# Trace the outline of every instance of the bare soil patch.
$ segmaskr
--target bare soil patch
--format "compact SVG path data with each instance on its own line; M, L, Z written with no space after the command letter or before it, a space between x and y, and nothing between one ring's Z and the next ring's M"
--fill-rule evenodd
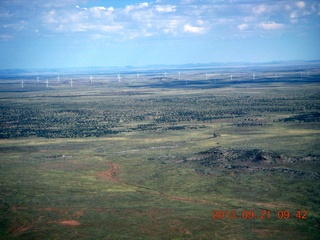
M33 227L33 224L30 224L32 225L18 227L18 228L13 229L11 232L16 232L20 233L26 231L32 227Z
M98 179L105 180L109 180L115 182L123 182L119 179L118 175L120 171L120 164L110 163L108 164L110 169L107 171L99 172L97 175Z
M78 221L74 220L63 220L59 222L60 224L70 226L77 226L82 224Z
M44 211L55 211L55 209L50 207L42 207L44 208L39 208L39 210Z

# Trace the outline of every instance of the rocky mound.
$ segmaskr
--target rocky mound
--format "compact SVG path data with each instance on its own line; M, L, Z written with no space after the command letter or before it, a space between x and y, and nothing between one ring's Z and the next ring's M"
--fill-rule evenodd
M311 176L316 178L320 177L320 172L303 170L298 167L298 163L309 162L315 162L320 160L319 156L294 157L273 152L269 152L258 149L249 150L227 149L214 148L209 150L198 153L197 156L186 160L188 161L195 162L201 165L196 171L203 174L210 174L220 172L224 169L231 169L237 171L248 171L246 170L255 171L271 171L291 173L301 175Z

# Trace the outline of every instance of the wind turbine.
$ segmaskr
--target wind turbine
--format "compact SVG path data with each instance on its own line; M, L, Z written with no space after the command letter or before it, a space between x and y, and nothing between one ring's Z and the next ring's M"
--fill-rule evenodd
M49 83L48 78L45 82L46 84L47 89L49 87Z
M121 83L121 78L122 78L119 73L117 77L119 83Z
M21 87L24 88L24 81L22 79L21 83Z
M60 82L60 78L59 74L57 78L58 82Z
M92 83L92 80L93 78L90 74L90 83Z
M252 77L253 81L255 78L255 74L253 72Z
M139 79L140 78L140 74L138 72L137 74L137 78Z
M179 71L178 76L179 74L179 79L181 77L181 73Z
M213 73L214 84L216 84L216 74L217 76L216 72L214 75Z
M37 81L39 84L39 77L37 77Z
M167 72L164 72L165 77L167 77Z
M231 73L230 78L231 82L233 79L233 75Z
M74 83L73 79L71 77L70 83L71 87L73 87L73 83Z

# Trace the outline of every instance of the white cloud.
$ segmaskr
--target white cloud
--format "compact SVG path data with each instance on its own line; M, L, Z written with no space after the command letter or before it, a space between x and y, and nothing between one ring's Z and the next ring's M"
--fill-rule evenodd
M58 18L56 16L56 11L54 10L50 10L52 11L49 11L45 17L45 23L51 24L49 23L54 23L58 22Z
M155 14L153 10L148 8L147 9L136 11L132 11L129 16L132 17L133 20L140 22L140 24L143 24L149 22L155 17Z
M289 18L290 16L290 22L294 24L298 23L298 14L295 10L294 12L291 12Z
M107 37L105 35L101 34L93 34L91 37L94 39L104 39Z
M66 21L70 21L74 23L78 23L81 22L86 18L85 14L84 14L81 12L76 12L72 13L68 16L65 16L64 18L69 20Z
M249 25L246 23L242 23L244 24L240 24L237 26L240 31L242 31L248 28Z
M266 5L261 4L263 5L254 6L252 10L254 14L262 14L267 11L267 9Z
M296 6L301 9L303 9L305 6L306 5L304 1L300 1L296 3Z
M6 34L2 34L1 36L0 34L0 40L3 41L7 41L13 38L13 36L11 35Z
M181 25L182 24L180 20L176 19L172 19L170 20L169 20L163 23L163 29L164 33L169 34L167 33L171 33L175 35L177 34L178 30Z
M125 13L128 13L135 10L143 9L148 7L150 5L146 2L142 3L141 3L137 5L127 5L124 10Z
M13 14L8 11L0 11L0 18L2 19L6 19L7 18L8 19L14 16L13 15Z
M50 8L44 7L45 3L39 0L30 0L30 5L21 0L3 0L7 7L12 1L14 6L9 8L0 6L0 15L1 21L0 30L2 34L14 35L19 31L29 33L37 29L43 34L58 34L66 32L76 32L93 35L98 39L100 34L120 40L143 37L152 35L160 38L164 33L178 38L190 33L195 34L203 34L207 33L211 36L222 37L237 37L247 35L248 33L257 35L261 33L261 29L268 30L275 30L296 31L305 27L309 23L318 19L320 5L314 2L309 4L304 1L296 0L276 1L272 0L264 1L248 1L242 0L232 2L219 0L181 0L177 1L159 0L154 0L149 3L145 2L115 8L108 5L89 6L88 0L69 0L65 3L61 0L50 0ZM25 24L21 24L21 19L25 19ZM22 11L25 7L29 11Z
M28 25L29 25L27 21L23 20L21 20L14 23L12 23L4 24L0 25L0 27L10 31L21 31L27 29Z
M108 33L114 33L124 28L122 27L124 26L116 25L109 25L99 24L95 24L77 23L79 24L60 25L56 28L57 31L64 32L95 32L94 36L95 35L99 36L98 35L105 32Z
M203 33L205 32L205 28L203 27L198 27L192 26L188 24L185 24L184 27L184 32L195 33L200 34L198 33Z
M272 22L263 22L259 24L260 27L266 30L273 30L280 29L284 28L284 24L282 24L271 21Z
M78 9L89 10L86 8L82 8L78 5L76 5L76 8Z
M291 5L287 4L286 3L285 8L286 10L290 11L292 9Z
M90 7L90 11L96 19L97 18L112 16L110 15L114 12L114 8L112 7L107 8L103 7L92 7L91 9Z
M107 32L115 32L119 30L123 29L123 26L119 25L109 25L111 26L103 25L98 25L100 26L95 26L93 29L100 31Z
M90 27L85 24L77 24L73 25L70 25L71 28L67 30L69 30L73 32L86 32Z
M257 20L257 16L246 16L242 18L242 21L246 23L250 23L258 21Z
M174 12L176 11L176 6L172 5L156 5L155 7L156 11L160 13L165 12L165 13Z
M293 19L298 17L298 15L296 11L295 11L290 14L290 18Z
M197 21L198 26L199 25L203 25L205 22L203 20L199 19Z
M195 0L180 0L181 4L189 4L194 3Z

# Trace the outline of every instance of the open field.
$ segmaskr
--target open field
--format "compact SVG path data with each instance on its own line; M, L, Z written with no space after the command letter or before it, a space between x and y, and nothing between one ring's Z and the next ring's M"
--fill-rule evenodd
M0 176L0 239L317 239L320 235L320 72L318 68L306 69L277 69L277 76L272 68L255 70L254 80L251 72L232 68L227 74L219 70L181 70L180 78L174 71L168 71L166 76L151 71L141 72L123 73L120 84L116 74L95 74L92 84L87 75L73 75L74 83L72 89L69 82L71 76L62 76L58 83L53 75L43 76L38 83L35 76L0 79ZM48 89L42 78L51 79Z

